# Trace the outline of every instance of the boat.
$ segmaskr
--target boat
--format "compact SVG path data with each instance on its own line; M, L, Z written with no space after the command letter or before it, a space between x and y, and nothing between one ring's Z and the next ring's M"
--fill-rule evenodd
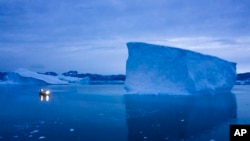
M40 94L40 99L42 102L45 98L46 101L49 101L50 91L48 90L40 89L39 96Z

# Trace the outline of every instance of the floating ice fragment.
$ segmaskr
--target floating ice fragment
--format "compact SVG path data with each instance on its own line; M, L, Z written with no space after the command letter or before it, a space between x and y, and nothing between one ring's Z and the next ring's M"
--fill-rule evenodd
M145 139L147 139L146 135L144 138Z
M184 119L181 119L181 122L184 122Z
M34 130L30 132L30 134L34 134L40 131L38 130Z
M211 139L210 141L217 141L215 139Z
M167 137L163 139L167 140L170 138Z
M75 130L72 128L70 128L70 132L73 132Z
M40 139L45 139L47 137L43 136L41 136L37 139L42 140Z

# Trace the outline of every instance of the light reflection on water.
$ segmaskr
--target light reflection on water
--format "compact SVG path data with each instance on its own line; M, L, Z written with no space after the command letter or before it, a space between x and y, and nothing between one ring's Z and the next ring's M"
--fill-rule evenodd
M52 92L47 102L45 97L41 98L37 92L40 88L39 86L35 87L25 87L0 87L0 140L37 140L41 137L45 137L44 140L82 140L97 141L104 140L113 141L132 141L149 140L157 141L166 140L175 141L183 140L188 141L209 140L213 139L217 141L225 141L229 140L227 136L228 127L230 119L236 118L237 109L235 95L233 94L203 95L188 96L160 95L123 95L123 86L86 86L82 87L64 86L52 86L48 87ZM206 134L208 132L216 131L223 123L227 123L223 130L220 138L211 134ZM205 138L195 140L196 137L205 134ZM105 90L109 90L105 95ZM102 94L97 94L99 90Z
M44 101L44 100L48 102L50 99L50 95L39 95L40 99L40 101Z
M168 140L172 141L189 140L193 140L194 137L204 133L209 132L214 129L218 126L232 119L236 119L237 112L236 101L235 95L230 93L223 93L225 94L209 95L195 95L191 96L173 95L131 95L129 94L124 96L125 100L127 121L128 133L128 141L135 141L150 140L157 141ZM213 140L220 140L225 141L229 140L227 133L221 137ZM217 137L208 136L204 138L207 140L211 140L211 138L215 138Z
M115 88L115 91L122 89L123 86L94 86L87 87L75 86L47 86L46 89L50 89L52 92L46 102L46 96L40 96L38 92L39 92L41 86L0 86L0 140L23 140L27 141L40 140L53 141L57 140L61 141L76 140L80 141L85 140L94 141L107 140L111 141L114 140L125 141L127 133L125 115L125 107L122 101L123 97L121 93L117 95L108 93L106 95L102 90L102 94L98 94L98 88L102 88L100 90L109 89L111 92L113 87ZM91 94L88 94L89 89L91 89Z

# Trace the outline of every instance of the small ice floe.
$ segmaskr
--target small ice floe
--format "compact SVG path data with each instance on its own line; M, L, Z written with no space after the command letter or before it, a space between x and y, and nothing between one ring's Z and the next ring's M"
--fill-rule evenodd
M40 139L45 139L47 137L43 136L41 136L37 139L42 140Z
M44 121L40 121L41 125L42 124L46 123Z
M34 130L30 132L30 134L34 134L40 131L38 130Z
M69 131L72 132L75 130L72 128L70 128Z
M217 141L215 139L211 139L210 141Z
M184 122L184 119L179 120L182 122Z
M34 136L32 135L27 136L30 138L31 138Z
M145 137L142 138L147 139L146 135Z
M12 137L17 138L19 137L16 135Z

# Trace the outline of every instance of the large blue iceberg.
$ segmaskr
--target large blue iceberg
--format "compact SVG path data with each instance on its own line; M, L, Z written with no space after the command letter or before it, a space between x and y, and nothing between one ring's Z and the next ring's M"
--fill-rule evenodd
M128 52L128 57L126 65L126 75L125 88L127 91L127 93L134 94L185 94L210 93L215 93L219 91L231 91L231 90L235 83L236 77L236 63L230 62L213 56L205 55L191 51L172 47L163 46L144 43L136 42L127 42Z

